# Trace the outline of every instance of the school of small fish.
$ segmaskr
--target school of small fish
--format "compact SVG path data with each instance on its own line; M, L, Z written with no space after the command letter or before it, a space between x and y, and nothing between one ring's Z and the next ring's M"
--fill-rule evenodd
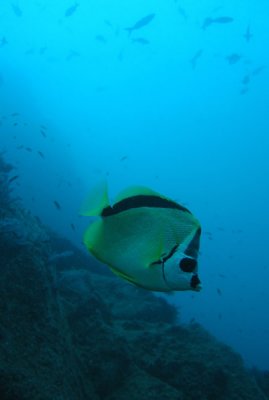
M152 11L136 19L130 18L130 24L124 27L124 22L122 28L108 19L104 19L104 25L115 35L119 37L121 32L127 32L131 44L143 46L150 45L152 40L140 35L136 36L137 33L144 32L150 33L161 16ZM246 64L247 68L241 81L241 87L240 94L246 94L249 90L249 86L252 81L252 78L264 70L266 66L262 65L250 70L245 55L237 51L233 51L229 54L222 57L232 66L236 64ZM228 30L230 25L234 25L237 23L236 19L228 15L212 15L204 17L200 27L205 33L217 35L216 26ZM62 17L68 21L83 13L83 5L76 1L70 3L67 7L63 7L62 13ZM206 49L199 48L189 60L193 70L195 70L206 52ZM18 2L10 2L10 10L16 18L23 19L26 13ZM47 46L41 45L38 50L32 47L25 50L25 55L29 56L34 54L45 55L50 51ZM185 23L189 23L190 15L185 8L178 4L177 0L175 0L176 11ZM247 22L245 31L242 33L242 37L248 45L254 37L252 30L251 22ZM109 35L97 32L93 39L104 45L108 45L109 41ZM69 62L81 56L80 52L74 49L70 49L66 55L65 60ZM4 34L0 40L0 50L11 44L9 40ZM124 56L124 48L118 54L118 60L123 62ZM4 79L0 74L0 86L3 85ZM219 12L219 8L212 11L212 14ZM40 133L45 137L44 130ZM40 157L44 157L39 153ZM14 126L17 126L15 121Z
M116 36L125 35L129 43L139 48L148 48L154 39L152 32L158 23L158 19L162 17L153 11L138 18L132 18L128 21L122 22L122 27L109 20L104 20L104 25ZM262 64L256 66L249 62L243 52L232 49L229 53L223 55L223 62L233 69L244 65L245 70L241 80L241 87L240 94L245 95L249 90L249 86L252 81L267 69L267 66ZM237 23L236 19L228 15L221 15L217 16L209 16L205 17L199 27L202 35L218 35L218 29L224 29L228 30ZM68 22L83 12L83 7L79 2L75 2L63 8L61 17ZM42 149L33 147L19 142L15 149L29 153L29 157L38 156L41 164L46 161L46 152ZM7 118L12 119L12 126L16 129L21 126L27 127L27 122L19 120L22 115L16 111L8 116L0 116L0 129ZM201 61L202 62L207 49L202 48L198 48L188 60L192 69L196 70ZM13 14L16 21L22 21L26 14L25 10L21 8L18 2L10 2L10 10ZM38 49L32 47L25 49L25 55L29 56L34 55L46 56L50 49L42 43ZM252 25L248 22L245 29L242 33L242 41L248 46L256 36L253 35ZM109 44L110 38L109 34L97 31L93 38L101 47ZM5 49L12 45L12 40L1 31L0 42L0 52L5 51ZM181 19L184 23L188 23L190 19L190 15L182 6L177 6L177 11ZM66 61L71 62L75 59L81 56L80 52L74 49L70 49L65 56ZM49 139L48 126L41 124L37 133L45 140ZM64 207L58 199L51 199L51 205L58 212L62 211ZM19 185L20 176L17 174L12 174L9 178L9 184ZM128 163L129 158L128 154L124 154L117 160L122 163ZM213 240L213 234L206 230L204 233L208 240ZM76 233L76 226L73 222L69 222L70 229ZM218 296L223 296L223 290L217 287L216 292ZM5 80L0 74L0 86L4 85ZM119 61L123 60L123 51L118 56ZM233 233L237 234L241 233L241 229L235 229ZM223 279L225 275L219 273L219 277ZM223 315L219 314L217 318L221 319ZM222 232L223 228L219 227L218 231ZM149 35L150 39L146 36Z

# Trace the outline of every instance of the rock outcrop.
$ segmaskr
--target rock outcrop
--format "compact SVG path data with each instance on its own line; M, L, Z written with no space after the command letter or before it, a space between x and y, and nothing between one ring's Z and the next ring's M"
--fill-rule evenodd
M87 254L80 251L69 242L48 231L38 220L10 199L8 174L10 170L1 158L0 163L0 193L1 198L0 234L0 400L167 400L268 400L269 386L268 373L246 370L240 356L208 334L200 325L194 323L183 327L178 320L176 309L160 298L151 293L130 285L109 273L107 269L94 263Z

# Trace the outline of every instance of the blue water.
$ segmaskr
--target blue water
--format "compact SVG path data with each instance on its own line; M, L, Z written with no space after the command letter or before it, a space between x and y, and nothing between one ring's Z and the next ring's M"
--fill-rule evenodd
M186 322L194 319L241 354L248 365L269 369L269 324L268 315L269 293L268 289L269 273L268 249L269 201L269 119L268 115L269 95L269 30L268 26L269 4L267 0L188 1L98 0L59 1L49 0L1 0L0 12L0 150L5 150L6 159L16 166L15 175L20 175L13 183L15 193L21 197L22 203L45 223L80 245L83 231L88 221L78 216L79 207L89 189L99 180L107 179L112 199L119 190L133 184L146 185L186 205L200 220L203 228L199 272L203 285L202 293L178 293L167 298L180 308L181 319ZM155 14L152 21L129 34L126 29L150 14ZM202 29L206 18L216 19L210 25ZM217 22L222 17L233 18L228 22ZM54 200L61 206L60 211L55 205Z

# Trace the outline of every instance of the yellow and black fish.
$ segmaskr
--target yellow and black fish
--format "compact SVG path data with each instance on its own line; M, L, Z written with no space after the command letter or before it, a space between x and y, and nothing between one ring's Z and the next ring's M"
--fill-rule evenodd
M81 214L85 216L96 216L100 217L89 226L84 235L84 242L90 253L99 260L109 266L114 273L134 284L149 290L165 292L187 290L199 291L201 287L197 272L197 261L201 231L200 223L191 213L188 209L156 192L144 187L132 187L125 190L118 195L112 207L109 202L106 184L94 190L85 203L81 210Z

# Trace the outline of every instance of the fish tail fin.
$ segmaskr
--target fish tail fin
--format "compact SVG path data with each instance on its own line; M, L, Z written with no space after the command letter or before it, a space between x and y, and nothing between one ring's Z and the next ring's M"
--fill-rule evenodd
M101 215L102 212L105 207L109 206L108 188L106 180L96 185L91 191L83 203L80 209L80 215L87 216L97 216Z

